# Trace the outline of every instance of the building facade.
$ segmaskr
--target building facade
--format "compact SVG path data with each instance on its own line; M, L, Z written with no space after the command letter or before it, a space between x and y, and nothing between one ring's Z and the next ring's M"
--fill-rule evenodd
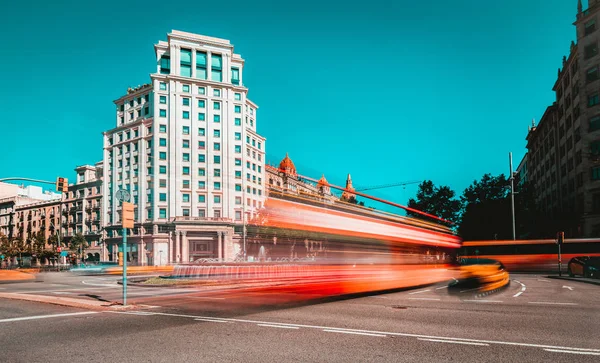
M265 138L257 133L257 105L247 98L248 91L243 82L244 60L236 53L228 40L176 31L172 31L165 41L160 41L154 46L157 66L149 84L128 90L127 94L116 100L115 128L104 132L104 194L106 198L103 208L111 260L117 260L122 231L120 225L120 203L114 196L118 189L129 190L135 209L135 226L129 238L131 248L126 251L129 260L142 264L148 263L158 265L174 262L189 262L202 258L232 258L239 255L241 248L241 228L246 218L263 205L265 196L264 179Z
M558 76L553 88L557 98L552 106L548 107L538 125L530 129L527 138L529 179L536 186L537 196L541 208L561 222L559 228L564 229L570 237L597 237L600 233L600 61L598 46L600 35L597 24L600 14L600 1L590 0L588 8L584 11L582 1L579 0L575 24L578 43L571 42L569 57L563 57L562 67L558 71Z

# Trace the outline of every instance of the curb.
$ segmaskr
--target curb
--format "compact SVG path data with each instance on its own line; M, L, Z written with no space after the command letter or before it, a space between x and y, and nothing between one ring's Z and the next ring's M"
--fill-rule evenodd
M107 302L61 297L54 297L50 296L26 294L12 293L0 293L0 298L6 299L27 301L43 303L70 307L86 309L102 311L129 310L135 309L140 307L134 305L123 306L119 303L115 302Z
M556 276L546 276L546 278L561 280L572 281L583 283L591 284L600 286L600 278L596 281L589 279L585 278L581 278Z

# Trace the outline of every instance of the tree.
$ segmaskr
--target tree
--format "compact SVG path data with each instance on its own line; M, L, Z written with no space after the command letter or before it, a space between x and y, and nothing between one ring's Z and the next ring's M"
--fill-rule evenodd
M475 180L469 187L465 189L461 197L462 205L463 206L459 231L464 240L495 239L507 239L512 238L512 231L511 208L509 197L507 197L509 192L507 180L503 173L496 177L489 174L484 174L480 181Z
M455 192L447 186L436 187L431 180L425 180L420 185L416 195L416 199L410 198L408 202L408 207L454 222L458 221L459 213L461 208L461 204L460 200L455 199ZM423 216L415 212L407 211L407 216L423 218Z
M85 238L81 233L77 233L76 235L72 237L69 243L69 247L71 251L76 253L79 252L83 257L86 247L87 249L88 244Z

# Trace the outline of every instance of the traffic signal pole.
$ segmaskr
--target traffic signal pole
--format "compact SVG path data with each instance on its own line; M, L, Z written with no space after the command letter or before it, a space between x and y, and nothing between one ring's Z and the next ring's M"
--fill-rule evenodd
M122 278L123 292L123 306L127 306L127 300L126 302L127 296L127 228L123 227L123 274Z

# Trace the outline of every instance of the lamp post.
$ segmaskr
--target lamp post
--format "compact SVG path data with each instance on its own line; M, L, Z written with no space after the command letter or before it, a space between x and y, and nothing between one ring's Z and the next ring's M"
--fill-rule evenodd
M514 189L514 175L513 171L512 152L509 152L509 157L510 179L510 185L511 190L510 192L511 196L511 200L512 222L512 232L513 240L516 240L515 212L514 197L515 194Z

